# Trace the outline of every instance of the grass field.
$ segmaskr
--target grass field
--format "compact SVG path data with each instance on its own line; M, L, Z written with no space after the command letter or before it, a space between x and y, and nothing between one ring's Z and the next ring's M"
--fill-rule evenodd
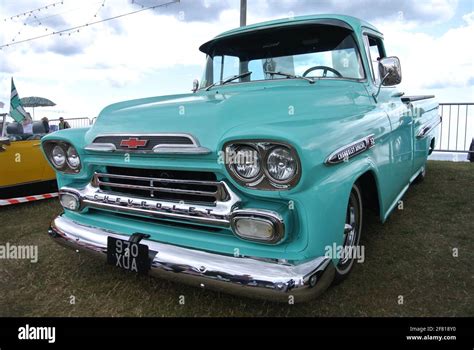
M46 234L50 220L62 210L56 200L45 201L0 209L0 244L39 245L39 259L38 263L16 260L0 260L0 316L474 316L474 278L472 264L474 260L474 164L431 161L428 166L426 179L422 184L413 186L403 198L404 209L395 211L384 225L373 219L367 221L361 242L365 247L365 263L356 265L349 278L343 283L328 290L320 298L305 304L286 305L242 298L193 288L167 281L132 275L104 264L87 255L81 255L57 245ZM458 249L458 257L453 256L453 248ZM180 296L184 296L184 305L179 304ZM75 304L70 304L71 296L75 296ZM403 296L403 304L399 304L399 296Z

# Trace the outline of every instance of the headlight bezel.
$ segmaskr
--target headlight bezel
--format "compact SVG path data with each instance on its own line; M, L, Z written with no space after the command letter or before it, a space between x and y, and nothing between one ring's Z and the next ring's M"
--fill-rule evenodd
M69 167L73 170L75 170L80 169L81 165L81 162L79 154L74 146L70 145L69 146L66 152L66 161ZM70 157L71 159L73 154L77 156L78 163L77 165L73 165L71 162ZM70 151L72 151L72 156L70 153Z
M66 165L67 159L67 154L63 147L62 147L59 145L53 145L51 149L51 153L50 158L53 165L56 169L60 169L64 167ZM62 153L61 157L63 158L61 163L59 164L55 158L56 158L55 152L57 149Z
M42 146L46 155L46 157L51 165L56 171L61 172L67 174L76 174L80 172L82 168L82 163L79 152L78 152L76 147L69 142L61 140L48 140L43 142ZM52 153L55 147L59 146L65 154L65 161L63 165L59 166L54 162ZM79 163L77 167L71 166L69 159L68 152L72 148L78 157Z
M232 174L242 182L245 183L253 183L262 177L264 171L263 166L263 162L260 154L256 148L249 145L244 145L238 144L240 145L232 145L229 150L229 151L234 153L236 157L243 148L247 148L256 153L258 157L259 167L257 174L252 177L246 177L239 173L236 167L238 164L233 162L229 164L228 168Z
M292 150L285 146L275 146L268 150L265 161L265 167L264 167L266 174L270 179L273 182L277 184L286 184L290 182L297 174L299 166L297 158L291 151ZM294 174L290 177L286 179L282 180L275 178L271 173L268 165L269 163L269 159L273 152L278 149L282 149L289 152L290 157L292 157L296 164L296 168Z
M227 171L234 180L240 185L248 188L271 191L279 191L292 189L297 185L301 177L301 164L300 159L294 147L287 142L263 139L258 140L254 139L249 139L247 140L234 140L227 142L223 145L223 151L225 155L225 166ZM229 156L228 155L240 147L249 147L254 149L258 152L260 160L261 168L258 176L249 180L241 177L234 170L232 164L228 162ZM287 149L292 157L295 159L296 165L295 174L289 179L281 181L273 178L268 171L267 162L268 164L268 157L273 150L280 147Z

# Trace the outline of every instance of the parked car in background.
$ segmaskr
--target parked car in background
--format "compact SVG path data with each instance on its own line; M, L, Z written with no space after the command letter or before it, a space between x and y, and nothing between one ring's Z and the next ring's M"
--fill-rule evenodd
M31 132L25 134L22 124L14 122L6 125L5 129L6 133L0 139L0 199L10 198L57 191L55 172L44 156L41 150L41 138L46 134L42 122L34 122L31 127Z
M103 109L92 128L62 130L41 139L45 155L56 170L64 213L53 220L49 233L57 242L75 249L95 253L120 268L247 296L284 301L291 297L297 302L317 296L332 284L342 281L351 271L357 258L348 254L357 248L363 231L363 216L371 210L385 222L411 183L425 177L427 155L433 150L439 118L437 101L430 96L406 96L396 87L403 79L399 59L387 55L382 33L367 22L349 16L319 15L279 20L247 26L224 33L201 46L200 50L208 56L202 82L195 84L194 93L141 99L118 103ZM342 254L328 254L334 246L341 248Z

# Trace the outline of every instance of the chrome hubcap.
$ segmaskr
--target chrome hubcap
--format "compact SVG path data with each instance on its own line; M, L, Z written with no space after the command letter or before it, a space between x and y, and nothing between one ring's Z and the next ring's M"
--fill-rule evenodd
M347 251L349 247L354 246L356 239L356 231L357 227L356 216L356 210L352 203L350 203L348 209L348 213L345 226L344 233L343 249L342 256L340 260L339 264L343 265L349 260L350 256Z

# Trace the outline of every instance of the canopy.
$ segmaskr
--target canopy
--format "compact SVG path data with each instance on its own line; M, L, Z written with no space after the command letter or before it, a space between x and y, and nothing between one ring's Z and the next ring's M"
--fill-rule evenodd
M36 97L32 96L34 97L29 97L21 98L20 101L22 106L25 107L34 107L32 108L39 107L43 107L56 106L56 104L50 100L42 97Z

